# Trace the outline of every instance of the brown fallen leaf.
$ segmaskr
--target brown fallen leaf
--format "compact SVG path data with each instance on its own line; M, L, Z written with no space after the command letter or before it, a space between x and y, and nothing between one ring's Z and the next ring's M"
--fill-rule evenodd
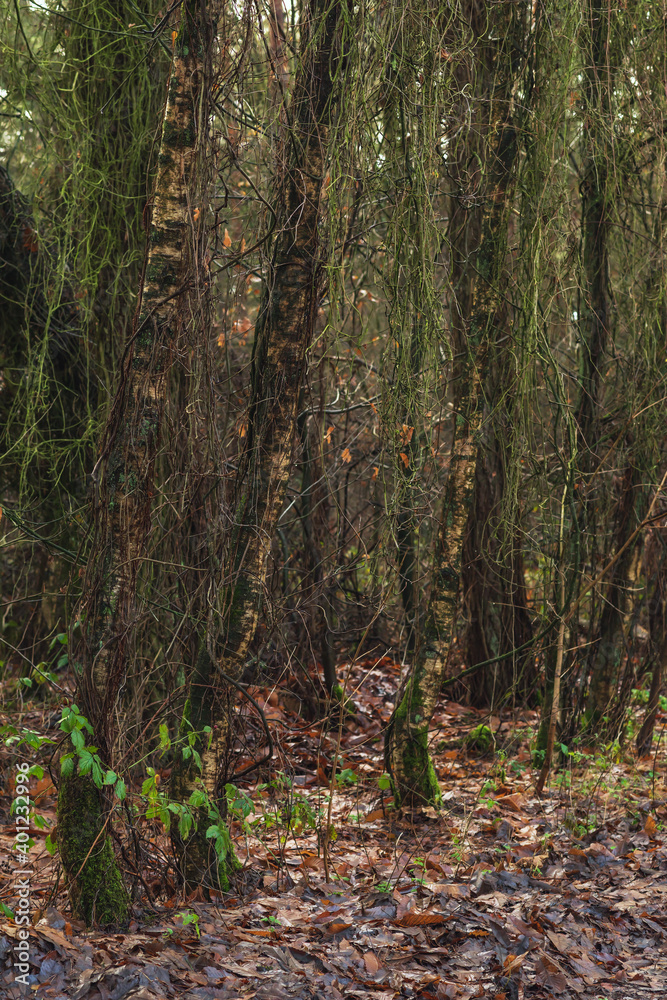
M518 813L522 811L524 807L523 797L520 794L516 793L514 794L501 796L495 800L498 805L507 810Z
M557 963L546 956L542 954L535 961L535 967L537 978L540 983L556 993L563 993L569 990L568 981L563 971Z
M654 840L656 835L657 829L657 825L655 820L653 816L649 814L646 819L644 826L644 831L651 840Z
M372 951L370 951L364 954L364 964L369 975L374 975L379 971L380 965L378 958Z
M348 929L352 926L352 922L349 922L340 920L338 921L332 921L326 925L325 929L328 933L333 934L339 933Z
M567 935L549 930L547 930L547 936L556 949L562 954L567 955L569 950L573 945L573 941Z
M446 914L439 913L431 911L421 912L409 911L393 921L394 924L400 926L422 926L441 923L448 919Z

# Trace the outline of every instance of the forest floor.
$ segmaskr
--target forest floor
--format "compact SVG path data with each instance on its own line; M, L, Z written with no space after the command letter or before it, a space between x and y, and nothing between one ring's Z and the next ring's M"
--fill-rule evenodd
M527 710L490 718L452 701L442 701L433 723L433 751L444 799L443 811L393 812L383 773L382 732L391 711L400 667L384 660L355 665L346 678L358 713L328 728L304 720L295 713L294 697L285 689L256 686L251 693L264 708L276 740L271 765L240 785L230 824L238 856L245 866L236 892L206 902L200 892L185 897L170 870L166 836L155 820L137 823L145 865L129 928L123 932L89 932L69 915L67 896L56 879L57 863L44 848L46 830L33 828L29 989L14 984L12 966L17 930L6 909L0 925L0 996L108 1000L182 997L205 1000L338 1000L342 998L444 1000L448 998L658 1000L667 994L667 803L665 738L651 759L637 759L631 752L580 750L552 779L543 797L535 797L530 751L537 716ZM15 908L14 824L9 811L13 787L11 769L5 766L0 803L0 905ZM32 786L36 812L55 824L55 790L47 774ZM495 732L495 747L482 756L465 747L464 736L483 722ZM43 732L50 714L27 705L21 723ZM663 712L656 730L661 735L667 722ZM326 865L322 844L329 829Z

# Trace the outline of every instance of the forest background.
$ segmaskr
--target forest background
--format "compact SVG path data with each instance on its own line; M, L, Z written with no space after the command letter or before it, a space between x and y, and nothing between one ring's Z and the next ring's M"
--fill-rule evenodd
M465 737L468 751L497 751L491 720L537 712L529 739L535 791L543 793L552 767L569 768L588 754L657 754L667 647L665 600L667 596L665 182L667 7L647 0L464 0L454 3L332 0L156 3L32 2L2 4L0 91L0 423L2 662L7 761L30 748L36 781L49 769L58 790L57 829L47 841L61 863L74 915L88 924L122 924L144 879L140 828L158 829L185 890L228 891L242 867L229 834L229 807L239 810L239 778L291 773L290 749L275 739L259 691L280 685L298 716L339 733L325 773L332 790L343 767L341 735L365 710L359 678L395 665L379 783L405 811L443 806L430 748L440 695L488 713ZM328 880L333 827L331 798L316 826ZM26 726L26 712L41 711L43 728Z

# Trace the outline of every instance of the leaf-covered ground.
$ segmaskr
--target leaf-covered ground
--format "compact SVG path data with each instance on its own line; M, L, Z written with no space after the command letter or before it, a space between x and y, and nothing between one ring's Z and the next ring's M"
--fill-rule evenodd
M276 739L271 765L239 785L232 827L237 853L245 865L236 894L206 902L200 893L185 898L170 867L167 839L157 821L138 820L137 833L143 864L132 921L126 932L88 932L71 917L55 863L44 848L45 830L34 828L30 988L14 985L16 925L5 916L0 927L0 997L107 999L181 997L210 1000L356 997L383 1000L398 998L608 998L612 1000L657 1000L667 993L667 794L662 743L651 760L584 750L552 778L547 793L536 799L529 747L537 716L526 711L489 719L457 703L443 702L433 724L433 749L444 798L443 812L395 813L383 778L382 735L398 680L398 666L384 661L361 664L347 671L347 690L352 692L357 714L325 727L299 718L290 692L257 686L251 693L263 707ZM14 824L9 812L13 786L11 766L6 765L0 803L0 900L10 909L15 906ZM48 776L32 786L37 813L55 823L55 791ZM464 736L482 723L495 732L495 753L466 748ZM55 713L27 712L21 722L43 732ZM664 715L658 718L658 734L667 721Z

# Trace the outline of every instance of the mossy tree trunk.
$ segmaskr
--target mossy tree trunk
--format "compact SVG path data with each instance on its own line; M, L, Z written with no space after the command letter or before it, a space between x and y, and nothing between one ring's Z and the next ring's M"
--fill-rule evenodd
M120 381L94 472L94 537L84 582L84 595L75 615L81 634L72 629L71 644L79 707L92 724L94 742L105 767L113 764L115 705L125 675L137 618L137 578L146 554L146 543L150 531L155 463L158 454L169 374L185 314L185 302L196 284L192 245L197 245L195 205L203 226L206 215L205 193L197 189L198 173L207 142L207 113L202 111L213 30L209 14L197 0L190 0L182 5L180 28L176 37L163 121L144 275L133 333L128 343ZM74 773L62 785L58 808L58 841L75 913L88 922L121 922L127 914L128 901L104 826L107 804L89 776Z
M470 698L475 705L498 705L499 699L528 690L530 654L507 655L530 640L532 628L526 597L517 494L520 475L518 442L521 438L521 408L525 402L526 359L522 356L525 327L520 311L506 294L497 311L493 324L488 324L489 353L483 385L484 405L473 496L465 536L462 564L463 607L467 622L460 641L468 666L487 664L469 678ZM509 100L510 89L503 98L496 73L505 74L505 86L511 86L512 70L508 74L507 61L517 58L509 50L499 55L492 46L480 45L472 76L466 66L459 76L459 84L472 86L481 108L482 125L465 130L454 151L453 170L459 197L453 201L450 228L454 303L451 314L457 352L464 349L475 283L478 279L471 250L479 241L484 201L470 198L470 164L478 160L486 164L489 154L485 146L487 140L486 103L496 87L499 100ZM525 78L522 104L530 104L536 52L533 38ZM507 290L517 281L510 261L506 259L503 283ZM528 39L528 25L514 27Z
M611 716L620 723L626 706L614 707L626 644L624 640L624 629L628 605L628 591L630 572L637 548L637 544L626 545L641 518L641 512L637 509L640 498L646 494L641 487L638 467L629 464L621 480L615 513L614 551L622 553L614 563L610 582L606 590L596 638L591 648L588 660L591 675L584 722L586 727L599 734L611 737L618 733L612 733Z
M435 354L443 308L435 290L434 271L440 237L434 215L438 181L437 150L445 104L450 98L447 76L441 70L439 51L443 35L443 11L432 17L432 5L417 3L388 5L383 29L389 46L382 85L383 123L382 154L386 164L389 187L386 245L388 260L380 272L388 305L388 336L382 364L384 388L381 411L381 424L392 459L392 483L388 485L392 540L397 569L397 591L403 607L406 649L413 651L420 608L418 589L419 561L419 527L426 511L422 479L426 444L424 411L430 382L435 381ZM417 65L423 68L421 75L414 72Z
M202 698L189 696L189 725L200 734L209 719L214 720L211 735L198 741L202 768L185 761L173 769L172 792L186 803L194 791L201 788L225 810L220 792L221 770L229 750L233 682L239 680L258 625L270 549L286 493L290 472L299 398L323 285L323 255L320 232L332 114L340 95L344 66L342 31L348 5L341 0L310 0L302 13L299 60L278 167L275 201L279 223L256 329L252 361L248 430L237 476L234 523L228 541L222 575L224 583L216 628L219 640L214 639L204 660L207 670L197 682ZM231 871L227 859L216 860L211 842L206 836L207 812L201 809L196 829L184 843L175 845L188 886L225 883Z
M665 528L653 529L652 534L660 549L657 568L654 574L654 586L652 598L649 607L649 632L650 654L652 662L652 671L648 702L644 719L636 740L636 750L641 755L646 755L651 752L653 741L653 734L658 711L663 681L667 673L667 542Z
M580 462L584 491L581 507L581 531L591 566L598 561L596 541L602 527L597 521L596 513L601 507L599 500L604 481L600 469L605 370L613 344L615 316L610 269L610 244L618 194L614 162L622 151L615 133L614 87L624 54L623 29L634 16L627 12L610 19L608 5L600 0L589 0L586 6L586 20L582 36L582 55L584 63L585 157L580 185L582 290L579 306L580 356L580 396L577 413ZM627 602L627 573L634 557L635 546L623 548L641 516L635 508L643 491L638 490L641 477L631 444L627 467L614 509L613 549L624 552L615 565L605 593L592 596L590 651L587 661L590 677L584 720L586 727L610 735L603 719L610 713L617 688L624 649L622 638ZM601 556L605 562L610 553L602 551Z
M509 695L521 702L525 700L535 680L532 650L508 656L513 651L530 643L533 633L526 592L521 536L519 528L520 512L512 495L514 473L511 464L519 461L513 449L512 415L515 411L513 391L519 391L514 370L514 358L504 356L508 350L507 346L493 349L485 389L490 427L480 446L476 471L474 497L470 510L464 545L462 583L467 624L462 642L468 666L484 662L488 664L470 678L470 698L475 705L497 706ZM492 663L494 657L503 657L496 664Z
M302 392L302 403L297 423L301 447L301 496L300 519L304 542L304 562L308 573L303 589L312 594L313 609L311 616L313 640L318 647L326 692L333 699L341 691L336 672L333 638L327 615L327 608L331 608L330 589L326 581L326 568L329 544L327 538L329 527L327 523L328 487L319 456L313 453L308 426L310 411L306 405L306 394Z
M456 618L465 530L474 489L480 425L483 411L483 391L490 337L503 309L504 291L500 281L507 253L507 219L512 195L517 143L513 94L528 26L526 6L502 5L494 11L487 7L471 15L478 49L488 46L488 54L480 55L480 62L493 70L478 89L475 127L481 130L483 157L475 191L483 199L476 245L470 247L466 263L465 302L461 301L459 289L453 309L454 349L455 422L449 476L445 490L435 548L429 603L415 658L400 688L385 739L385 762L392 779L397 805L440 804L438 781L428 752L428 730L443 679ZM497 19L498 40L491 41L488 18Z

